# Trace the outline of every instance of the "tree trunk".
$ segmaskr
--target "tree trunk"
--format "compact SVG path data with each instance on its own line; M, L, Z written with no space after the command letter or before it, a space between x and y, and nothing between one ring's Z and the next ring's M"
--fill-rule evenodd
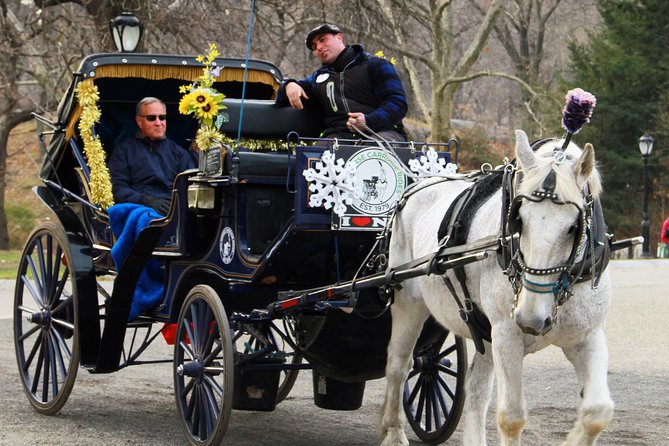
M10 246L10 239L9 235L7 214L5 208L5 192L7 183L6 178L7 168L6 164L7 160L7 145L10 131L20 123L28 121L32 116L28 111L20 114L15 114L11 116L4 114L0 115L0 250L7 250Z

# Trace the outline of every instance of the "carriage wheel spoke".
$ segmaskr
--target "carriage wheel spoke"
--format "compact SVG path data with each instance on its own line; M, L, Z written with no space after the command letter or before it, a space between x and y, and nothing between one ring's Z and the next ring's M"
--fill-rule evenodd
M66 298L61 300L61 298L64 294L64 290L67 283L69 279L68 269L65 269L64 273L61 279L57 280L57 285L53 291L52 300L52 307L56 305L61 306L72 299L72 296L66 296Z
M42 332L40 336L39 346L36 345L34 349L33 349L37 355L37 363L35 369L35 375L32 382L31 391L32 394L37 395L38 386L39 386L40 377L44 360L44 335ZM26 364L26 371L28 371L28 367Z
M450 386L448 384L442 377L438 376L437 378L439 386L444 389L444 390L453 401L455 398L455 394L452 390Z
M33 275L33 281L27 275L23 274L21 276L21 281L23 282L24 288L27 288L29 293L35 302L40 308L44 307L44 303L41 295L41 291L35 289L34 285L40 285L37 281L37 277ZM32 262L28 262L31 264L32 266Z
M454 344L452 345L441 352L437 357L438 360L440 360L448 356L456 351L458 345Z
M190 378L187 383L182 390L180 394L182 398L187 398L193 387L195 382L195 378Z
M214 359L218 357L222 350L220 343L217 343L215 348L212 349L212 350L203 361L204 364L210 364L212 363Z
M186 419L193 421L196 416L195 410L196 412L197 388L195 385L195 379L191 379L191 390L183 395L188 401L186 413ZM190 399L188 399L188 393L190 393Z
M224 390L223 389L212 377L208 375L204 375L204 378L205 382L209 384L209 388L217 394L220 399L221 397L222 399Z
M449 375L453 377L457 377L457 371L452 370L450 367L445 366L442 364L438 364L437 366L438 370L445 374Z
M420 390L420 386L419 381L417 381L408 397L407 398L407 402L411 405L413 405L416 397L418 393Z
M50 331L48 336L49 340L49 353L50 357L49 364L49 370L51 373L51 396L55 398L58 394L58 371L59 363L60 355L56 353L56 347L57 341L53 337L53 330Z
M40 291L40 296L44 296L46 288L47 273L46 270L44 248L42 238L37 238L37 251L39 267L39 274L35 275L38 280ZM50 237L44 236L46 241L49 245Z
M35 325L32 327L26 332L16 339L21 343L26 339L42 328L38 325ZM32 357L32 353L30 356Z
M56 325L60 326L67 329L74 330L74 324L71 323L64 320L58 319L52 319L52 323Z
M180 347L190 360L195 360L195 355L190 346L184 341L180 341L179 344Z
M64 309L67 305L71 305L73 300L73 298L71 295L66 298L61 300L57 303L57 305L52 307L52 313L56 313Z
M65 363L65 360L69 361L71 358L71 352L68 345L63 338L61 333L57 330L52 330L52 334L55 339L55 343L54 348L59 364L60 368L62 372L61 376L64 378L67 374L67 367Z
M421 422L423 413L424 413L426 396L426 390L423 384L425 384L420 380L419 379L420 385L420 390L417 407L416 408L416 421L420 423Z
M433 416L434 426L431 430L437 430L442 425L441 418L441 413L444 413L439 409L443 409L444 405L444 402L437 386L432 386L432 397L430 398L432 401L432 412Z
M203 403L207 408L208 429L207 431L208 433L213 432L215 426L215 422L218 418L220 414L216 398L213 392L211 387L207 385L203 385L203 393L204 399Z
M43 384L42 389L42 401L48 401L48 393L50 378L50 372L52 360L52 355L51 344L46 333L44 335L46 339L43 343L43 348L44 358L42 376L43 374L42 381Z

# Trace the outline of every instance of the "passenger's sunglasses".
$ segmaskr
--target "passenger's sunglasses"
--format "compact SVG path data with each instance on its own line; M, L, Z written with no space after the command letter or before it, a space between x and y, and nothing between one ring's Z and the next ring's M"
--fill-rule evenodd
M148 121L151 122L152 122L159 118L160 121L164 121L167 119L167 115L163 114L159 115L137 115L144 118Z

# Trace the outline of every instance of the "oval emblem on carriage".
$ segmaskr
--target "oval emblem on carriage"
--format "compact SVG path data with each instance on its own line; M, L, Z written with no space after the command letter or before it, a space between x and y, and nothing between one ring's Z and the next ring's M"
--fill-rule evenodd
M235 251L235 238L233 230L229 227L225 227L222 232L219 241L219 252L222 262L227 265L231 263L234 257Z
M357 152L347 161L355 167L354 183L359 195L353 200L352 207L362 214L375 216L387 214L391 210L406 188L407 180L402 170L398 160L385 151L375 148L367 148Z

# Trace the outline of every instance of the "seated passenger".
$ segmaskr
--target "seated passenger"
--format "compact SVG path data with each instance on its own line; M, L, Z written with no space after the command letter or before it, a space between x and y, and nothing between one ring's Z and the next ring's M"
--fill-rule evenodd
M166 215L169 210L174 180L178 173L197 166L195 154L186 150L170 139L166 137L166 106L161 100L153 97L146 97L137 104L135 120L139 129L136 135L121 142L113 151L108 163L111 177L113 195L116 203L135 203L144 205L152 208L162 215Z

